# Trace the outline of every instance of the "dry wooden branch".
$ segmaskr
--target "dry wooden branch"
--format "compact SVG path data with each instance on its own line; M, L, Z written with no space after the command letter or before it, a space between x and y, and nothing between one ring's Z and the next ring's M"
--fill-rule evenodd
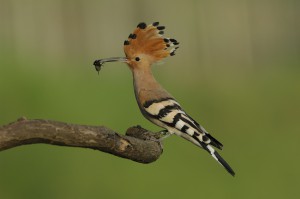
M12 123L0 127L0 151L12 148L17 146L30 144L41 143L64 146L88 148L98 150L141 163L150 163L158 159L163 151L161 142L156 141L159 135L148 131L138 126L136 127L131 127L127 130L126 135L121 135L106 127L102 126L89 126L85 125L69 124L61 122L40 119L34 120L29 120L23 117Z

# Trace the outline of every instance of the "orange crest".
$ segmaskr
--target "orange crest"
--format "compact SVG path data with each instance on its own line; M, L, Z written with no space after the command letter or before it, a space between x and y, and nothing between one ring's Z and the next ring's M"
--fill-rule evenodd
M167 38L163 36L165 27L163 26L159 26L159 22L155 22L147 26L145 23L138 24L137 28L133 32L133 33L129 35L128 40L124 40L124 51L128 59L134 58L140 54L146 55L150 58L152 63L160 60L166 57L175 55L175 51L179 48L178 45L179 43L174 39Z

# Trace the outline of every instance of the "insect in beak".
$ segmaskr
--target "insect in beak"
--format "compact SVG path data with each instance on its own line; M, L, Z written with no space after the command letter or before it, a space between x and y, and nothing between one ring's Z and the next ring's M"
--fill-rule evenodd
M93 65L94 65L96 70L98 73L99 75L99 72L104 63L109 62L127 62L127 58L125 57L110 57L112 58L107 58L96 60L94 61Z

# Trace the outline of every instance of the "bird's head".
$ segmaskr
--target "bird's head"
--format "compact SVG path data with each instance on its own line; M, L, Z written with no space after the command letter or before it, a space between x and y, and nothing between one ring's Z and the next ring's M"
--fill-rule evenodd
M127 40L124 41L124 50L126 57L114 57L105 59L95 60L94 64L98 73L100 70L102 65L106 62L111 62L118 61L127 63L132 70L145 67L150 67L154 63L161 60L166 57L175 55L175 52L178 48L178 43L175 39L169 38L164 37L164 32L165 26L159 26L159 22L155 22L147 26L145 23L139 23L137 27L129 36Z

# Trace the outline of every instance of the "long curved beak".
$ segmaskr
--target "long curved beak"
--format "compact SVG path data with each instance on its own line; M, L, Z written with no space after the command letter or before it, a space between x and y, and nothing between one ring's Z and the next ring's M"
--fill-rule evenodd
M107 58L96 60L95 60L93 64L95 67L95 68L99 75L99 71L100 71L103 64L107 62L127 62L127 58L125 57L110 57L112 58Z

